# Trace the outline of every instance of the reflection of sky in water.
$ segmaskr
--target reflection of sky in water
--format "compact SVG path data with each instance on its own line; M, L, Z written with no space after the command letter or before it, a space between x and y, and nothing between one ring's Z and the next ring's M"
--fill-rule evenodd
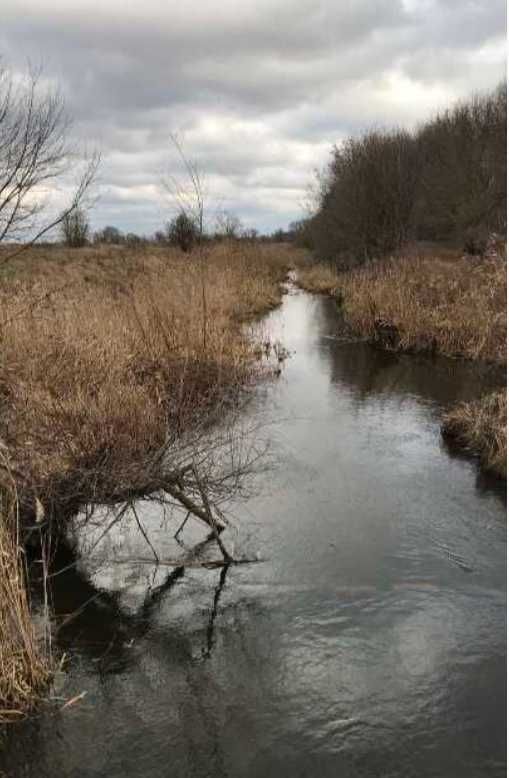
M476 371L465 364L390 354L335 339L338 317L330 300L292 293L262 325L294 352L278 382L262 388L247 413L270 422L262 432L271 439L279 467L260 477L256 497L233 507L239 530L225 534L240 552L262 556L259 564L231 569L220 586L219 571L188 570L138 619L145 595L165 583L168 570L144 563L108 564L112 554L122 559L151 556L133 522L125 522L97 547L88 563L94 585L107 591L123 590L119 600L124 616L104 615L106 648L119 623L123 636L106 662L86 644L94 634L75 632L75 660L65 688L71 694L86 688L90 696L67 717L41 722L29 775L132 776L264 776L466 776L502 775L505 750L505 520L502 495L476 478L475 464L449 455L439 440L439 408L448 402L477 395L483 385ZM173 558L179 550L172 537L176 527L155 505L142 504L138 511L161 557ZM189 545L204 537L196 523L184 530Z

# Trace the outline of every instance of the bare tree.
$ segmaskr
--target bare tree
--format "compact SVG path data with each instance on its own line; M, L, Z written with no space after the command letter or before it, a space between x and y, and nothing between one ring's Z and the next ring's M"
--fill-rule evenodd
M197 163L189 158L184 152L182 144L177 135L173 133L169 135L171 143L183 167L184 176L180 179L173 175L169 174L162 179L163 188L169 196L180 217L188 226L193 225L198 258L200 263L201 273L202 301L202 322L203 348L205 352L207 345L207 332L208 328L206 267L204 245L205 232L204 227L205 192L203 175Z
M382 255L399 247L408 235L418 178L417 158L415 142L411 135L403 130L385 131L372 131L358 138L350 138L340 146L334 148L328 173L320 178L319 209L310 226L314 243L323 258L333 260L345 267Z
M217 214L216 221L219 235L228 239L233 240L240 237L242 230L242 224L240 219L234 214L224 209Z
M180 161L183 169L183 176L179 177L171 174L164 176L162 180L162 186L169 197L173 206L179 214L184 214L196 227L198 243L201 243L204 236L204 219L205 201L204 182L203 175L197 163L189 158L184 152L182 143L176 134L172 133L170 137L170 142Z
M58 91L43 86L40 70L30 70L24 79L17 81L9 70L4 67L0 69L0 243L8 241L24 242L25 246L31 244L57 226L81 204L94 178L100 158L95 153L86 166L67 207L58 216L43 218L43 212L47 210L49 192L64 175L69 172L76 155L68 140L69 120L66 114L63 99ZM13 253L2 257L2 262L8 261Z
M87 215L82 209L77 208L72 211L64 215L60 226L63 239L65 244L71 248L81 248L87 244L90 230Z
M504 84L490 94L476 95L444 112L422 126L417 136L422 170L416 216L420 236L426 239L452 239L482 244L491 231L504 232L506 227L506 92Z

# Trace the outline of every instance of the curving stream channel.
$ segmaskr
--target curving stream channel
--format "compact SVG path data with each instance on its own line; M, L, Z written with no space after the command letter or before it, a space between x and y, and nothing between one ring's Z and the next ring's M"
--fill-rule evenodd
M236 548L261 557L260 563L221 570L192 569L174 575L148 564L106 565L113 550L141 550L139 535L128 527L113 536L88 570L73 569L58 578L54 607L65 613L88 601L88 606L59 633L60 648L73 652L68 671L57 683L55 694L65 699L86 691L81 701L57 713L52 710L9 730L0 758L0 771L9 776L91 778L96 776L309 778L377 776L460 777L505 775L505 676L506 540L505 493L501 485L480 476L475 463L448 450L440 439L440 410L448 402L477 396L490 380L463 362L391 354L337 339L338 317L333 301L292 290L263 323L292 353L279 380L260 389L250 414L264 416L279 465L259 478L257 494L237 508ZM155 506L147 507L152 543L170 555L170 532Z

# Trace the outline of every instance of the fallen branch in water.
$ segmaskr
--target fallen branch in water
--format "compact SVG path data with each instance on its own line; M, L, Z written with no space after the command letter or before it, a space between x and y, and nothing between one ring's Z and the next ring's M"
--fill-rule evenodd
M156 565L174 567L179 569L194 568L200 568L213 569L220 568L231 565L239 565L260 563L266 560L259 558L248 558L250 557L236 558L230 557L229 559L209 560L205 560L201 561L192 559L191 560L181 559L159 559ZM154 560L148 557L131 557L123 559L118 559L114 560L113 564L145 564L154 565Z

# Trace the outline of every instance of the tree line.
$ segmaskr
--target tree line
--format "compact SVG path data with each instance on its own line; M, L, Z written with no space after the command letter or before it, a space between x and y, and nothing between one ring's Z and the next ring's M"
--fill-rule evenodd
M413 132L401 129L372 130L334 146L328 168L318 179L316 206L313 215L293 226L297 241L313 250L320 259L335 262L338 266L348 268L399 249L407 240L435 241L461 245L469 253L481 253L490 233L506 233L506 87L502 84L490 94L476 96L436 115Z
M202 230L192 214L182 211L178 213L159 230L149 236L131 232L124 232L115 226L110 225L92 232L87 212L83 209L77 208L62 219L60 226L60 241L69 248L81 248L88 245L103 245L135 247L152 244L163 246L179 247L183 252L190 252L198 243L208 243L225 239L251 241L269 239L269 236L261 236L256 229L244 228L239 218L226 212L218 216L214 230Z

